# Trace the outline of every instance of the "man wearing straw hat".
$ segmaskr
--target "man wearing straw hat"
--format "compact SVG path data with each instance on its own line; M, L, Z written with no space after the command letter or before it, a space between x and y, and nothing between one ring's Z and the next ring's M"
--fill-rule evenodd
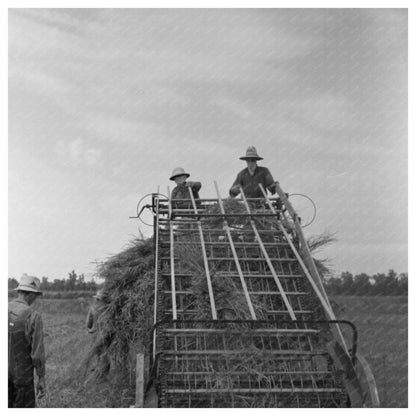
M39 278L23 275L17 288L17 297L8 303L8 408L33 408L36 404L35 394L34 369L37 375L36 394L39 399L45 395L45 355L43 337L43 325L41 315L30 307L41 293Z
M92 348L84 364L85 370L86 372L89 368L91 360L95 357L97 358L97 364L95 369L95 373L98 378L106 376L110 370L111 364L108 350L114 339L115 333L108 323L110 319L109 317L111 302L109 294L103 289L101 289L93 296L94 301L90 308L89 308L86 320L86 325L88 333L95 335Z
M176 167L173 171L170 179L176 183L176 187L172 190L171 199L172 201L179 200L189 200L191 199L189 191L189 187L191 190L194 198L197 202L199 199L199 191L202 185L201 182L187 182L187 178L191 175L188 173L186 173L184 169L180 167ZM174 208L192 208L192 205L190 203L182 202L174 202Z
M246 161L247 167L238 173L237 177L229 191L230 197L236 197L240 192L240 187L243 189L244 193L247 198L265 198L258 184L262 184L265 190L269 190L273 195L276 191L276 187L275 182L268 168L259 166L257 166L257 161L264 159L257 154L257 149L253 146L248 146L245 156L240 157L240 160Z
M107 300L108 300L103 290L99 290L94 296L92 296L94 300L88 311L86 321L86 325L88 333L94 333L97 329L97 323L98 317L102 314L106 307Z

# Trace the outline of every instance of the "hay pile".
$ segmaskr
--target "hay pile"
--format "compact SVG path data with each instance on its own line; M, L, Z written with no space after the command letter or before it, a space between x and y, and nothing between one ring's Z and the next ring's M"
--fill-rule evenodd
M109 300L106 326L107 330L116 335L112 347L123 360L133 346L138 347L138 352L144 352L150 341L149 332L153 324L154 268L153 239L136 238L127 249L117 255L111 257L98 268L97 273L101 278L105 279L103 289Z
M99 278L104 279L103 290L105 302L100 307L96 325L97 329L91 344L91 348L84 362L86 381L93 375L93 383L99 382L111 384L112 388L121 392L125 395L127 390L130 399L126 404L132 404L134 400L135 376L134 372L135 366L136 354L140 352L145 354L148 360L148 351L151 341L151 332L153 324L154 280L154 266L153 239L135 238L125 250L116 255L110 257L98 266L96 274Z
M100 318L100 324L87 363L91 364L91 357L99 351L98 344L102 343L106 360L97 360L95 374L99 377L108 376L116 384L118 380L127 380L134 396L134 379L135 357L138 352L144 353L148 364L152 339L154 300L154 254L153 239L135 238L125 250L116 255L110 257L97 267L97 276L104 280L103 290L106 296L106 305ZM210 319L211 313L203 259L196 241L200 238L196 231L193 240L185 233L185 244L177 246L176 253L179 257L183 267L192 272L193 276L191 289L194 294L193 305L198 312L194 319ZM245 297L234 281L221 275L221 270L210 270L219 319L250 319L250 315ZM236 216L227 221L233 232L251 227L249 218ZM224 201L225 213L247 213L244 204L233 199L228 199ZM203 229L222 228L222 217L203 217L202 222ZM257 318L262 319L268 307L257 300L253 305ZM273 220L263 219L254 219L259 230L271 229ZM320 247L332 241L328 236L315 238L315 246ZM251 371L262 371L263 365L250 363ZM220 206L214 205L207 211L220 213ZM256 209L264 213L265 207ZM254 352L253 360L257 362ZM146 371L150 366L146 365Z

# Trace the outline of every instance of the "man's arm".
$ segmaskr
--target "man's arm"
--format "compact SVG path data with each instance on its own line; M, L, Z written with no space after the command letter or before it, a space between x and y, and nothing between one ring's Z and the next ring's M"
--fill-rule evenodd
M186 182L189 187L191 187L191 188L193 192L197 192L201 189L202 185L202 183L197 181L193 182L189 181L191 182Z
M272 194L276 193L276 184L271 173L270 172L268 168L264 168L265 170L265 183L266 187Z
M241 171L237 176L229 191L229 195L232 197L236 197L240 192L241 180Z
M92 332L94 321L94 314L92 309L91 307L88 311L87 317L86 320L86 327L88 331L88 332Z

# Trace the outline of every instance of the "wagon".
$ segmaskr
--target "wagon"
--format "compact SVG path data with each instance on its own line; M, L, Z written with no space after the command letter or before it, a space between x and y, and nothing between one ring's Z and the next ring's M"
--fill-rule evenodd
M302 230L301 221L283 189L277 184L277 198L269 198L262 187L263 199L248 199L241 189L241 199L222 198L215 182L217 198L195 200L191 192L188 199L172 201L170 195L152 194L151 210L153 215L155 270L155 297L153 339L151 357L152 391L157 393L157 407L222 407L296 407L379 407L379 400L374 378L366 361L357 352L358 333L353 323L336 318Z

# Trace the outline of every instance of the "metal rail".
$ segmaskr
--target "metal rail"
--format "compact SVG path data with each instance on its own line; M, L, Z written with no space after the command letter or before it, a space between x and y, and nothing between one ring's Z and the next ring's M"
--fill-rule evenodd
M194 320L186 319L184 320L176 321L181 325L185 325L189 324L196 325L200 325L204 324L217 326L217 328L174 328L176 329L169 328L164 332L202 332L206 331L207 333L212 332L225 331L228 333L227 325L232 324L240 324L247 325L252 330L261 325L271 325L276 328L263 328L259 331L290 333L292 331L297 331L307 333L314 333L317 331L312 328L299 328L297 326L312 325L345 325L350 327L352 335L351 348L349 349L352 363L354 364L358 357L362 366L363 357L357 355L358 337L358 331L356 326L351 322L347 320L288 320L271 321L269 320L220 320ZM155 333L157 329L164 325L174 323L172 320L167 318L159 321L154 325L152 331ZM285 326L296 326L297 328L288 328ZM280 328L277 326L282 326L285 328Z

